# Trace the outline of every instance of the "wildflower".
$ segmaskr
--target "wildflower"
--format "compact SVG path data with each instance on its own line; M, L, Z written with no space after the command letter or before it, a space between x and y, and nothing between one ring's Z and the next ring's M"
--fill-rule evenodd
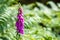
M18 9L18 13L17 18L18 19L16 23L16 25L18 33L23 34L24 34L24 20L23 15L23 11L22 7Z

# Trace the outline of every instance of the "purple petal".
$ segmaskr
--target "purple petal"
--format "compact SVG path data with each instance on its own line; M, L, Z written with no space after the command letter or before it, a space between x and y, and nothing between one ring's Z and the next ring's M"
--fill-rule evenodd
M16 26L18 33L23 34L24 34L24 23L23 12L22 8L23 7L19 8L17 17L18 19L17 23L16 21Z

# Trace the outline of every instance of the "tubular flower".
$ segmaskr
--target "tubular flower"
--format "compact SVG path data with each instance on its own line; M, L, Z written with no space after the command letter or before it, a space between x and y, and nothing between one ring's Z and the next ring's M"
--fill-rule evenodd
M24 34L24 20L23 15L23 11L22 7L18 9L18 13L17 18L18 19L16 23L17 32L21 34Z

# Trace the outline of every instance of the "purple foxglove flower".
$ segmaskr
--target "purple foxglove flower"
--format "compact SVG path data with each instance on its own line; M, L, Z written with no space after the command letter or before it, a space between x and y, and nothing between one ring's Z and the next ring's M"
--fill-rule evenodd
M18 13L17 18L18 19L16 23L17 32L21 34L24 34L24 20L23 15L23 11L22 7L18 9Z

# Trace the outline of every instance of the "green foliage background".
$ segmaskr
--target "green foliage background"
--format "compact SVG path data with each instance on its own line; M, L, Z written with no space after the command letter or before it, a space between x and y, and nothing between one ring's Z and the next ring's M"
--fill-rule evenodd
M47 6L48 4L52 7L50 8L41 3L38 3L38 2L27 5L24 4L22 5L24 12L25 26L25 34L23 36L18 34L17 33L15 24L17 19L16 17L18 13L18 9L20 6L17 0L0 0L0 40L60 40L60 3L57 3L57 5L53 2L51 1L47 2Z

